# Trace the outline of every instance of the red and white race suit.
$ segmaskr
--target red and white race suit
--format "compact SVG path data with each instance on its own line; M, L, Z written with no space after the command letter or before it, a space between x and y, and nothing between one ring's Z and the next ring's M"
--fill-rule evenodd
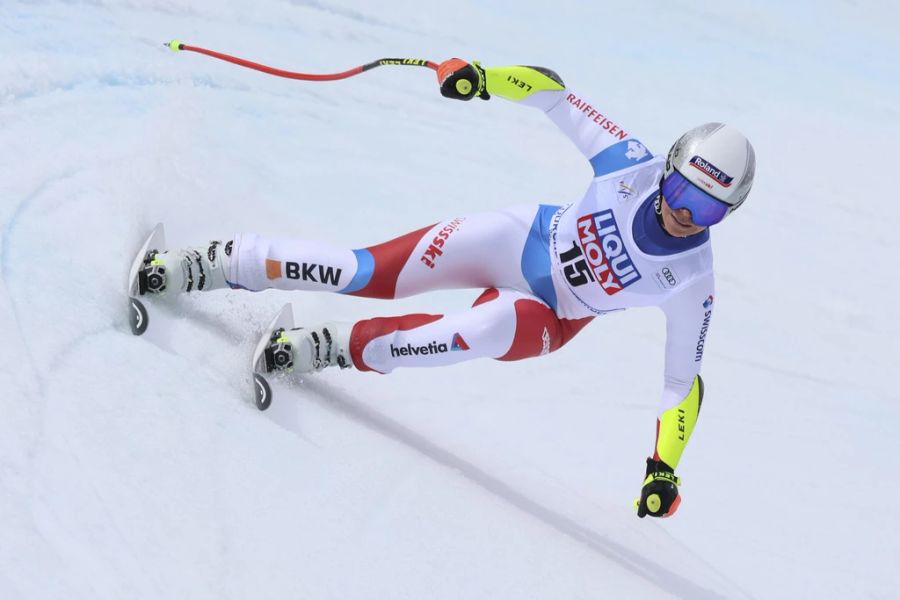
M543 110L589 160L595 175L581 200L560 206L523 205L474 214L459 215L371 247L353 250L313 241L267 238L252 232L235 235L227 278L232 286L255 290L268 289L323 291L378 298L398 298L438 289L471 288L483 290L469 310L452 315L422 314L366 319L354 324L350 341L352 361L358 369L388 373L398 367L434 367L482 357L515 360L546 354L560 348L597 315L632 307L659 306L667 317L664 389L660 413L676 405L687 395L699 370L712 310L714 288L712 251L707 231L684 239L670 236L662 229L654 207L664 163L628 131L568 88L538 91L518 101Z

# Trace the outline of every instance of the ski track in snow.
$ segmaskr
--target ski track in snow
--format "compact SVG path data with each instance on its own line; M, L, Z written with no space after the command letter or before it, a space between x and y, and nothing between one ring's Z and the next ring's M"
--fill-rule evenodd
M899 252L897 203L859 202L884 196L863 174L887 172L900 127L896 117L896 7L888 2L815 4L815 23L801 6L724 7L709 1L687 7L582 6L548 13L543 3L519 3L514 11L462 2L451 12L406 0L394 0L373 11L344 0L238 2L97 0L4 3L0 10L0 367L0 598L243 597L366 598L616 598L891 597L899 585L891 556L900 555L900 521L881 502L900 493L890 477L900 415L891 372L899 354L895 280L881 281ZM589 176L583 160L540 114L501 102L451 103L438 97L432 74L385 69L336 84L299 84L160 48L172 36L290 68L329 71L385 56L472 57L487 63L545 64L660 151L685 128L710 119L734 120L756 143L760 173L748 207L715 232L718 310L703 369L710 397L680 471L685 499L678 517L664 522L638 521L630 511L650 438L661 363L662 319L646 310L602 318L555 355L515 364L473 363L440 370L411 370L386 376L328 372L298 384L275 383L275 405L261 416L252 407L246 367L257 330L286 299L302 321L462 309L478 292L446 292L388 303L346 297L230 292L153 303L146 339L131 338L123 312L126 263L148 227L163 219L173 248L244 230L368 245L449 215L522 202L564 201L582 192ZM686 85L684 70L698 65L717 76ZM479 194L458 192L460 172L477 181ZM623 43L627 31L640 31L640 43Z
M373 430L418 452L435 462L458 473L473 483L544 524L586 546L603 557L657 587L660 593L671 594L681 598L710 599L726 597L691 580L587 527L522 493L513 486L494 476L468 461L441 447L415 431L387 417L365 404L338 390L330 389L318 382L309 382L306 387L314 394L296 393L294 410L302 411L302 402L308 398L315 399Z

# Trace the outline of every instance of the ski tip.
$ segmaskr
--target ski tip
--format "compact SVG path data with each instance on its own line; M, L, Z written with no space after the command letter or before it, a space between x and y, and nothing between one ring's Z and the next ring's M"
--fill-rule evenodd
M268 409L271 403L272 395L270 386L264 377L258 373L254 373L253 377L256 407L261 411Z
M138 336L142 335L146 330L149 323L149 319L146 309L140 300L133 298L129 298L129 305L130 325L133 335Z

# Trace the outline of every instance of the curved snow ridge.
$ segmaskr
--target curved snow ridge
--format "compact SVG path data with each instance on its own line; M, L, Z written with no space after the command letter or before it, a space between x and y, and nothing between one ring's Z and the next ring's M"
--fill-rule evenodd
M70 169L50 177L44 181L32 192L20 200L7 219L0 234L0 279L7 297L11 313L9 317L17 334L17 346L26 359L39 394L43 384L42 374L45 370L32 349L33 336L27 333L22 322L22 302L27 303L27 299L22 299L22 293L16 289L16 275L29 275L34 264L26 259L18 262L19 274L13 271L13 262L11 258L13 235L22 220L24 214L36 204L41 196L49 189L77 173L78 169ZM10 332L10 327L3 327L6 332ZM13 341L7 337L5 344Z
M81 169L77 168L69 168L48 177L41 182L33 191L25 196L16 204L14 209L7 219L0 234L0 277L8 284L11 274L9 257L11 250L11 243L12 235L24 215L38 200L44 194L54 186L75 176Z

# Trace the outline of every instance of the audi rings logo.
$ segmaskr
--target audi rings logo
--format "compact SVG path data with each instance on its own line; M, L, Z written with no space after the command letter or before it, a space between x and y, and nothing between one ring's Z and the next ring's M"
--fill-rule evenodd
M669 267L664 267L661 272L667 281L671 286L675 286L677 283L676 279L674 275Z
M655 277L660 288L664 289L668 289L676 287L678 283L678 277L674 271L670 266L666 266L655 273Z

